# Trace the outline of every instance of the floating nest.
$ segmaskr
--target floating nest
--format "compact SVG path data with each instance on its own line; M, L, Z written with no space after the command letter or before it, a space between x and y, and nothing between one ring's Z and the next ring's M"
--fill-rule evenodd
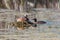
M32 25L28 24L25 20L24 22L12 22L11 25L14 26L19 29L24 29L30 27Z

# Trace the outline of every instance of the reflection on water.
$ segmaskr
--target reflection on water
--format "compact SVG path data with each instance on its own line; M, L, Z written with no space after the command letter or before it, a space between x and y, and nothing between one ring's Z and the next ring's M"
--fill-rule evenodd
M60 22L58 21L46 21L47 23L46 24L38 25L40 29L38 30L41 32L48 32L46 33L51 32L60 34Z

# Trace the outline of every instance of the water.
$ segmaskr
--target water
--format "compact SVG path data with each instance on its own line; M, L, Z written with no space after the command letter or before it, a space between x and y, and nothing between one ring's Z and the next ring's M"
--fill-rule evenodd
M23 31L31 33L30 32L30 31L33 32L36 31L34 32L42 33L40 32L46 33L51 32L52 33L56 33L60 35L60 22L55 22L57 21L53 22L55 21L51 22L53 21L45 21L48 23L44 24L36 24L38 25L37 28L33 29L29 28L24 30L21 30L21 31L16 29L15 27L9 27L8 32L4 33L7 35L8 34L13 35L11 34L15 35L16 33L14 32L18 32L19 35L19 32ZM33 30L34 30L35 31L33 31ZM0 34L1 34L1 33L0 32Z
M58 19L55 16L58 16L58 15L60 16L57 12L58 15L54 15L54 14L52 14L52 12L50 13L49 14L46 12L46 14L45 13L46 10L45 10L44 13L42 12L39 14L39 16L37 16L39 21L40 20L41 21L41 19L40 18L42 18L43 21L48 22L46 24L37 24L38 26L35 28L30 27L28 29L25 29L25 30L18 30L15 27L9 26L9 28L8 27L6 31L3 31L4 32L0 31L0 34L1 36L0 37L2 37L2 36L6 38L1 38L2 40L5 39L6 40L7 39L7 40L10 39L10 40L16 39L17 40L21 39L21 40L28 40L29 39L29 40L40 40L41 39L41 40L45 40L46 39L46 40L49 40L49 39L54 40L52 38L56 38L57 40L60 39L60 21L58 21L54 19L50 19L50 17L52 16L52 18L54 17L55 18ZM48 14L48 15L51 15L50 17L48 16L46 17L46 19L44 19L45 18L45 16L40 16L40 14L43 15L44 14L44 15L47 15ZM13 18L13 16L14 14L12 14L12 13L15 13L15 12L11 12L12 15L10 19L10 16L9 17L10 20L13 20L11 18ZM6 12L6 14L11 15ZM10 12L9 12L10 13ZM23 14L23 13L22 13ZM49 39L48 39L49 38Z
M45 21L48 23L44 24L40 25L41 24L37 25L40 27L39 31L48 33L49 32L56 33L60 35L60 21ZM48 30L49 30L49 31L48 32Z

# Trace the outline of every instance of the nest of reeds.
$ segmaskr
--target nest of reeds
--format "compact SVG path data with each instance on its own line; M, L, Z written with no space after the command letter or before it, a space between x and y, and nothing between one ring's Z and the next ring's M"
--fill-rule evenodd
M12 22L11 25L16 27L17 28L24 29L30 27L32 25L28 24L25 20L24 22Z

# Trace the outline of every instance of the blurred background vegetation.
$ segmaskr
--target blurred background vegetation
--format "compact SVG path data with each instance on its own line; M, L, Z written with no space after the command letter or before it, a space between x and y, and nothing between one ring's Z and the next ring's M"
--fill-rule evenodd
M5 9L10 9L17 10L21 10L21 8L25 9L26 10L30 8L59 8L59 0L0 0L0 8Z

